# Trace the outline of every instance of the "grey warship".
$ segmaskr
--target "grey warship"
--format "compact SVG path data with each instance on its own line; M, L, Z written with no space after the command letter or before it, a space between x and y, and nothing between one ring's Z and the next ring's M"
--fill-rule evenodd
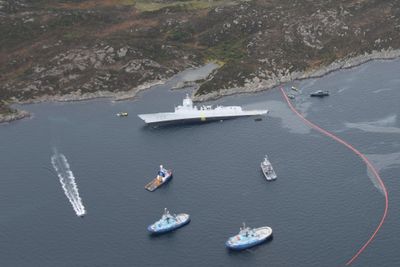
M218 106L214 108L211 106L206 106L204 105L200 107L193 105L193 101L187 94L185 99L183 99L183 103L175 108L174 112L169 112L146 114L140 114L138 115L147 125L158 124L156 125L165 124L194 123L199 122L199 123L219 120L223 120L249 116L256 116L268 114L268 110L244 110L239 106Z

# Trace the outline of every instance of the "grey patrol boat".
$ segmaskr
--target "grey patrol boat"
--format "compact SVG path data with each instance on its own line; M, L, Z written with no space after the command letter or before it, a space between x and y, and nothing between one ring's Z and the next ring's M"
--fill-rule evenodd
M211 106L206 106L204 105L200 107L193 105L193 101L187 94L186 97L183 101L182 105L176 106L174 112L167 112L147 114L139 114L138 116L147 124L153 125L166 124L191 123L230 119L239 117L263 115L268 113L268 110L244 110L239 106L218 106L214 108Z
M261 166L260 164L263 173L266 179L269 181L275 180L277 177L277 176L272 166L272 165L269 160L267 155L265 155L264 159L261 163Z

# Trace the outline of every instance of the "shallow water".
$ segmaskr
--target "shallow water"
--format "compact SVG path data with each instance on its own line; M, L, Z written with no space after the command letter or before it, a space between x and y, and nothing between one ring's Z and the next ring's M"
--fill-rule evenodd
M175 81L141 93L134 101L116 102L97 100L87 102L38 104L23 106L34 114L33 118L0 126L0 162L2 171L0 186L0 266L204 266L339 266L344 264L372 234L383 212L384 198L372 181L363 162L346 148L304 126L286 105L278 90L227 97L211 103L226 105L240 104L248 108L268 107L271 115L260 123L248 118L198 125L189 125L153 129L145 126L135 114L171 110L180 103L187 90L169 91ZM378 167L389 192L389 217L377 237L353 266L397 266L400 262L397 250L400 244L398 206L399 200L400 147L399 128L400 100L399 80L400 60L371 62L353 69L336 72L324 77L293 83L303 91L294 102L307 118L334 132L368 155ZM83 219L77 217L65 196L58 180L43 167L51 167L52 146L56 148L67 157L88 215ZM274 229L273 241L238 254L225 250L224 243L228 237L236 234L243 220L252 228L267 225ZM173 212L185 212L191 214L192 222L178 231L158 237L149 236L145 228L160 217L165 206ZM154 177L160 162L174 170L174 178L169 184L152 193L146 191L143 186ZM278 176L275 182L265 182L258 165L267 152ZM309 93L318 89L329 89L332 95L322 99L308 98ZM114 115L121 111L129 111L129 117L119 118Z

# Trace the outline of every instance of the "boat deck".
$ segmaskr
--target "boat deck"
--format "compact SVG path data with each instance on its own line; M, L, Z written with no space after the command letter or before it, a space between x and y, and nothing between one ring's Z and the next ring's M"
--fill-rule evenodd
M165 183L169 181L172 177L172 172L170 169L167 173L167 175L164 180L163 177L159 176L158 176L152 180L152 181L145 185L145 189L151 192L153 192L154 191Z
M146 183L145 189L146 189L151 192L155 190L163 184L162 180L157 176L157 177L147 184Z

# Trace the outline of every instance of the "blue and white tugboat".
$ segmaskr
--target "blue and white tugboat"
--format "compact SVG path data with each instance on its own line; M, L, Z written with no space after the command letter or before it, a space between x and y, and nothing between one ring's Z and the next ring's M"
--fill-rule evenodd
M160 234L169 232L179 228L189 223L190 221L190 216L187 214L183 214L185 213L171 215L169 211L168 211L166 207L162 216L161 219L152 224L147 227L148 231L154 234Z
M243 250L255 246L264 242L272 236L272 230L270 227L250 228L245 226L245 223L243 223L243 227L240 228L239 234L229 238L225 243L227 248L234 250Z

